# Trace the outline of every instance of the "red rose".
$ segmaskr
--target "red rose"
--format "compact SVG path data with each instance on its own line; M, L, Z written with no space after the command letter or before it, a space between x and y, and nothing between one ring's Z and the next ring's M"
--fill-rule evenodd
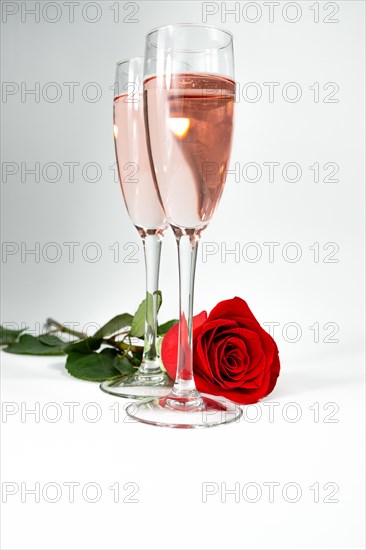
M193 318L193 355L194 377L197 388L201 392L224 397L242 404L252 404L271 393L275 386L280 370L280 363L276 344L272 337L261 327L245 301L240 298L236 297L232 299L220 302L211 312L208 317L205 310ZM178 339L178 323L168 331L163 340L161 352L163 363L170 377L174 379L176 374Z

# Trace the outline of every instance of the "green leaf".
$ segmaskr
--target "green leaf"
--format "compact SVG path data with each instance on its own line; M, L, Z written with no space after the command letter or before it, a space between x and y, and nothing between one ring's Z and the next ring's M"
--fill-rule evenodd
M104 348L101 352L81 353L75 351L69 352L65 367L71 376L84 380L95 381L100 382L115 378L121 375L120 371L115 366L115 361L118 351L111 348Z
M148 313L147 317L147 321L150 327L153 323L154 308L155 306L158 313L162 303L162 296L161 291L155 291L154 294L148 293L146 299L142 301L137 310L134 316L131 324L131 328L130 335L134 337L140 338L144 336L145 327L146 307L146 300L147 302L147 309ZM154 306L154 302L157 304Z
M102 338L97 338L93 337L89 337L69 344L65 347L65 352L68 353L76 352L84 354L87 354L100 348L102 342Z
M142 353L135 353L137 352L133 353L133 357L131 357L131 364L136 367L138 367L141 365L142 359Z
M179 322L176 318L158 326L158 328L157 332L159 336L164 336L173 326Z
M35 337L26 333L25 335L21 336L18 342L9 345L3 350L8 353L32 355L63 355L67 346L65 342L55 336L52 344L43 342L44 336L39 337Z
M133 318L131 326L130 335L136 337L142 337L144 334L145 325L146 305L146 300L143 300L139 306Z
M109 321L104 325L94 334L94 338L101 338L110 336L117 332L119 332L123 329L127 327L131 326L132 320L133 320L133 316L127 313L125 313L116 316Z
M0 325L0 345L2 345L11 344L16 342L19 336L25 329L18 330L8 329Z
M133 367L131 363L127 358L128 357L124 356L117 355L114 360L113 366L119 371L121 375L126 376L131 376L136 373L136 368Z
M64 349L67 345L68 344L66 342L55 335L53 334L43 334L38 337L38 340L43 344L52 347L56 347L63 346Z

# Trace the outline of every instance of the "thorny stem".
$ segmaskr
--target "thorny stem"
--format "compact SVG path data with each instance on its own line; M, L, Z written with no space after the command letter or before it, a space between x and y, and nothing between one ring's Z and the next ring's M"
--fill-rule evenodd
M62 333L66 333L74 336L80 339L84 339L88 337L87 336L86 334L82 332L73 330L71 329L51 318L47 318L45 325L48 328L54 326L58 331Z

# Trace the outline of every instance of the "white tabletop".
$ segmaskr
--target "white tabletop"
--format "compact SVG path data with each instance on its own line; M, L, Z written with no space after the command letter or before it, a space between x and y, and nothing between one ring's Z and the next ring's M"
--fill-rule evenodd
M126 401L101 393L97 384L74 379L65 372L63 358L23 357L2 353L3 395L2 435L3 495L3 548L65 548L83 549L156 548L329 549L362 548L363 483L359 476L363 460L362 356L328 352L328 356L298 361L298 365L286 363L275 392L259 405L244 408L244 418L239 423L206 430L179 430L151 427L127 421L124 409ZM37 495L26 492L36 488Z

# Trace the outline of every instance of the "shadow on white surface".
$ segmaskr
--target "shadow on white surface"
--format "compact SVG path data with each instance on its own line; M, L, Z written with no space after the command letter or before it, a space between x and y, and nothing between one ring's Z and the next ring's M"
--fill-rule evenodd
M63 362L50 364L46 366L54 371L55 371L63 377L71 378L71 377L70 373L69 375L65 367L65 361Z
M359 358L351 357L338 358L337 360L330 360L322 362L316 361L309 361L306 368L302 362L300 369L296 362L282 368L276 387L272 393L263 400L265 401L272 401L276 399L289 398L295 398L300 395L311 393L315 394L327 390L337 390L347 388L361 388L364 382L362 370L358 366L362 364L362 355Z

